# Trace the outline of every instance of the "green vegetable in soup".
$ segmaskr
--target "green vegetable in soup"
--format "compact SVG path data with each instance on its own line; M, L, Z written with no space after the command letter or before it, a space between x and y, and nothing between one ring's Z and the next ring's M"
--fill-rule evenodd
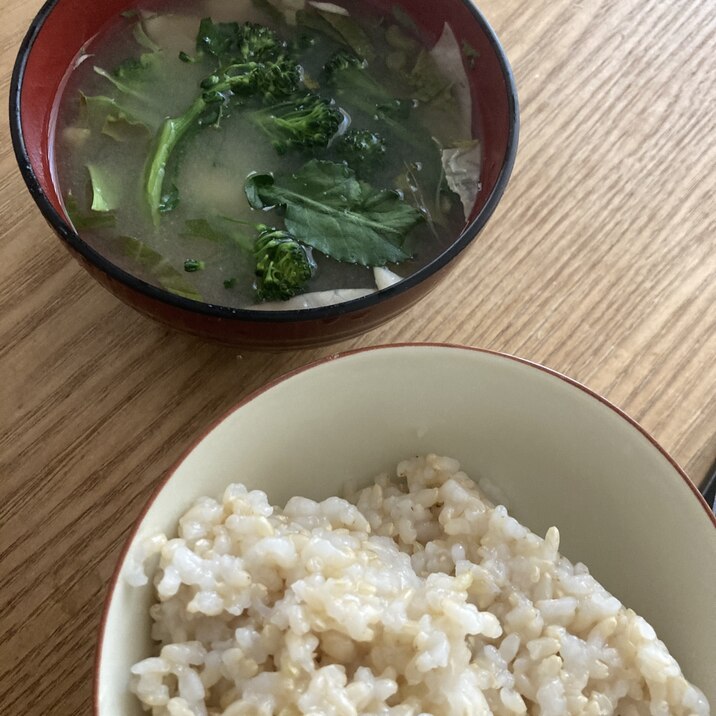
M116 177L110 168L95 164L89 163L87 167L90 179L92 194L92 199L91 210L94 212L108 212L116 210L119 206L118 192L116 185Z
M316 266L309 251L288 232L264 227L257 239L254 249L257 282L256 294L259 301L278 301L287 300L302 292L315 271Z
M308 93L262 109L250 114L250 119L267 136L278 153L283 154L292 148L303 148L326 147L337 132L343 120L343 116L339 109L330 102L312 93Z
M138 100L149 106L154 106L154 99L152 95L151 85L161 78L161 52L148 52L143 54L138 58L130 58L121 63L113 72L109 72L101 67L95 66L94 71L107 80L118 90L122 93Z
M196 41L196 50L212 56L222 65L244 62L268 62L275 61L285 50L286 44L280 40L276 33L267 27L249 22L242 25L237 22L221 23L215 23L209 18L205 18L201 21Z
M123 246L125 253L130 257L158 282L161 287L174 294L182 297L198 301L202 300L201 296L172 264L158 252L150 247L144 242L133 237L120 237L119 241Z
M258 302L286 300L302 292L315 271L316 265L308 248L300 243L286 231L258 224L253 227L258 233L254 241L236 226L244 223L221 217L212 221L204 219L186 221L186 230L191 236L208 240L215 243L234 244L240 249L247 252L247 258L253 260L255 278L255 297ZM235 287L236 279L224 280L224 287L228 289ZM185 262L185 270L199 270L192 268L188 269Z
M101 229L114 227L116 223L116 214L113 212L102 212L90 211L84 214L80 209L77 201L72 192L65 197L65 207L67 214L75 229L79 231Z
M387 147L385 139L379 134L370 130L351 130L343 136L337 146L337 152L343 159L361 175L374 173L385 164Z
M145 194L155 226L159 223L159 218L164 202L162 202L164 181L170 156L180 141L199 120L206 108L206 103L199 97L184 115L174 118L168 118L163 124L154 142L154 148L147 164L145 183Z
M348 15L312 8L313 9L298 12L297 19L300 25L319 31L341 44L345 45L360 57L371 62L375 56L375 51L372 43L368 35L358 23Z
M188 259L184 261L184 271L190 273L196 272L197 271L204 270L205 266L205 262L201 260L193 259Z
M355 172L345 164L312 160L296 173L285 175L255 175L246 182L246 193L250 203L256 209L278 206L284 207L286 227L296 238L335 260L371 267L406 260L410 255L401 247L408 232L423 219L421 213L406 203L397 192L390 190L378 190L356 178Z
M350 95L352 100L368 113L373 114L380 108L388 108L396 103L395 98L367 72L368 63L357 55L348 51L340 50L333 54L324 66L324 73L330 86L336 90L338 97Z
M333 54L323 67L324 77L339 101L349 101L359 110L369 117L382 123L403 142L418 149L423 149L432 142L431 136L424 129L414 126L406 127L414 106L412 100L404 100L398 99L370 74L367 62L349 52L341 50Z
M124 141L142 135L149 137L150 129L147 123L133 112L120 104L117 100L103 95L89 96L80 93L80 113L85 123L91 128L99 127L101 132L111 137L117 141Z
M239 222L226 217L213 217L211 221L205 218L186 220L185 225L184 235L193 238L202 239L217 243L232 243L241 250L249 253L253 253L253 243L243 230L246 222Z

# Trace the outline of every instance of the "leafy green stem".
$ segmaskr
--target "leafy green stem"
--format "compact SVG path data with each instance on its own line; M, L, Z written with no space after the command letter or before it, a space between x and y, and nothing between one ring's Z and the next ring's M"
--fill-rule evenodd
M351 221L357 226L361 226L400 238L403 238L405 232L401 229L390 226L385 221L379 220L373 220L363 215L356 210L346 209L342 209L341 213L350 217ZM284 189L283 196L285 202L290 202L299 203L306 207L307 209L324 215L333 216L336 212L335 208L327 205L319 200L315 200L302 193ZM383 200L382 194L380 199Z
M168 118L164 121L158 132L153 152L148 159L145 182L145 193L155 226L159 224L160 206L163 193L163 185L168 161L172 153L178 144L206 109L206 102L199 96L184 114L178 117Z
M125 94L129 95L145 102L149 101L146 95L136 90L129 84L123 81L119 78L100 67L94 65L94 71L99 75L106 79L120 91Z

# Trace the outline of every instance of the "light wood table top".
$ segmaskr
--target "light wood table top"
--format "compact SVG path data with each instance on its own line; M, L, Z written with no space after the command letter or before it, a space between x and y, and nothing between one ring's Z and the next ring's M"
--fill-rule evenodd
M653 0L482 0L481 6L506 46L521 91L522 141L513 178L496 213L453 277L406 314L361 338L323 349L277 354L241 352L177 334L138 315L100 288L70 257L36 210L17 169L4 119L0 147L0 708L4 714L71 716L90 712L92 659L104 591L125 536L154 485L204 427L250 391L286 371L339 350L400 341L456 342L516 354L552 367L590 386L641 422L698 483L716 455L716 16L711 0L664 2ZM6 107L11 69L22 36L41 0L4 0L0 32L1 94Z

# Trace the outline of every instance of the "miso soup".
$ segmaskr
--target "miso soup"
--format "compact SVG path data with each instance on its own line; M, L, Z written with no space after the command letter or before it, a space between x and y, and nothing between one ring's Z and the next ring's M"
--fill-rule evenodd
M270 0L189 0L146 4L117 18L116 23L92 42L77 59L60 102L55 142L56 175L69 217L82 238L126 271L177 295L207 303L239 308L293 309L349 300L391 286L437 257L458 237L479 191L481 144L474 137L468 84L469 48L460 47L448 26L436 46L428 47L404 15L383 16L357 5Z

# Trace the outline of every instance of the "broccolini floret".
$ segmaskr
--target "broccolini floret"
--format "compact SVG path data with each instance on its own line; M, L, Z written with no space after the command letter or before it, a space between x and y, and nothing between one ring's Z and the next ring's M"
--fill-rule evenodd
M253 112L250 116L255 125L265 133L278 153L283 154L292 148L326 147L338 131L343 121L343 115L339 109L329 101L311 93L307 93Z
M246 60L250 60L262 62L273 61L286 51L287 44L279 39L275 32L265 26L248 22L241 26L239 46L241 56Z
M348 50L337 50L327 61L324 66L324 70L328 77L333 77L338 73L348 70L356 69L363 70L367 67L367 62Z
M301 80L301 71L296 61L289 56L288 46L268 27L251 23L214 23L209 19L203 19L197 40L197 50L216 57L218 64L217 72L203 81L202 87L211 82L218 83L220 92L243 90L246 94L258 90L271 100L288 96L295 92ZM229 87L224 86L230 80Z
M201 21L196 40L196 48L199 53L215 57L222 63L229 61L238 62L246 62L251 61L258 62L273 60L285 51L286 46L273 31L264 26L251 23L240 24L236 22L222 23L215 23L209 18L205 18Z
M268 63L263 63L257 77L257 89L264 101L275 102L293 95L298 89L302 81L302 74L300 66L291 58L285 55L281 55L275 61Z
M299 242L288 232L267 227L260 227L260 232L254 245L254 256L256 260L256 296L259 301L286 301L301 292L315 271L315 265L309 250Z

